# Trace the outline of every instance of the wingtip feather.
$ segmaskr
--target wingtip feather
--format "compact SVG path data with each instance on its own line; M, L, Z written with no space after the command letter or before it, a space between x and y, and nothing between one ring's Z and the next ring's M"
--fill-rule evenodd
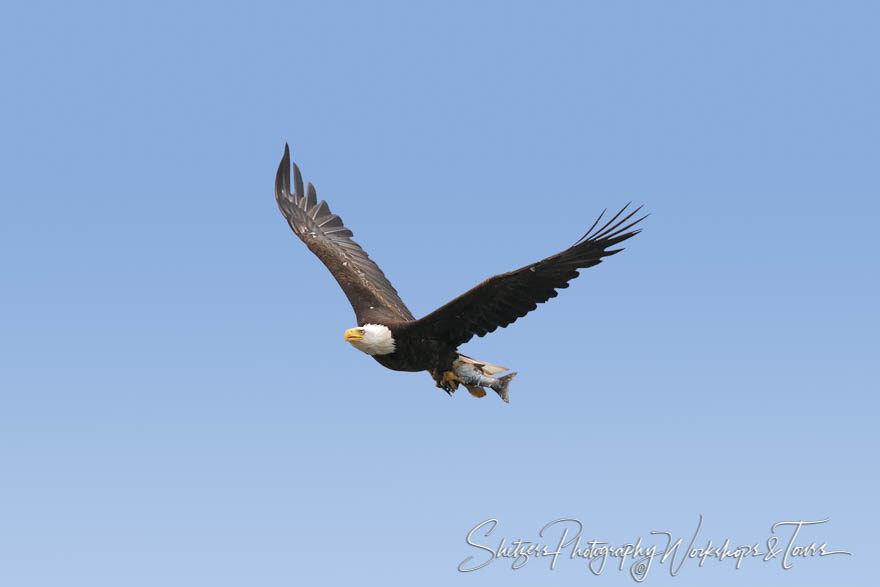
M294 161L293 165L294 195L298 198L302 197L304 192L303 179L300 171L296 163Z
M285 149L284 154L278 168L276 175L275 189L276 193L276 198L286 197L289 196L290 188L290 154L288 145L285 142Z

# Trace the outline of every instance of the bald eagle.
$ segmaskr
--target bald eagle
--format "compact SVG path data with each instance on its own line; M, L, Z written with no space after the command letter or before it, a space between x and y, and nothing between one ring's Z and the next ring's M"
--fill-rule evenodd
M494 377L508 369L459 354L458 347L476 335L481 336L507 326L557 294L556 290L568 287L568 282L579 275L578 270L599 264L601 260L623 249L609 249L641 231L632 228L648 215L632 220L642 206L627 212L629 204L600 226L604 210L585 234L566 250L511 272L495 275L417 321L380 268L352 238L353 233L322 199L319 203L313 184L304 187L300 170L293 164L293 192L291 186L289 149L287 144L276 175L275 192L277 204L293 231L331 272L352 305L358 325L345 331L344 339L389 369L410 372L428 370L438 387L450 394L462 383L475 397L485 397L487 387L494 390L505 402L509 402L508 385L516 373Z

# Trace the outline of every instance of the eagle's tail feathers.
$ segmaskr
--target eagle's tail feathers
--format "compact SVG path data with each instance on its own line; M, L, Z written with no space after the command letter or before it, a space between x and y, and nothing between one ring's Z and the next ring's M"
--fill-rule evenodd
M471 364L481 370L484 375L491 376L509 370L506 368L491 364L484 361L480 361L464 355L459 354L458 359L465 363Z

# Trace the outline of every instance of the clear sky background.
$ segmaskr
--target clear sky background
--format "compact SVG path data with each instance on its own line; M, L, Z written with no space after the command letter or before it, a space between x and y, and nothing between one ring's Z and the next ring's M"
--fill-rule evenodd
M0 584L13 586L372 585L632 585L612 564L597 578L579 560L533 560L516 572L506 560L465 575L455 569L467 556L486 557L464 539L478 522L496 517L501 525L484 543L535 537L543 524L563 516L581 519L587 537L622 544L664 529L687 541L704 515L700 541L765 544L775 521L832 519L804 533L799 543L822 542L854 554L799 560L786 572L777 561L687 563L676 578L656 563L647 580L656 585L859 585L872 581L878 548L878 251L880 96L876 2L221 3L14 2L0 9L2 212L0 231ZM467 354L518 370L508 406L495 397L445 396L426 375L389 372L342 341L355 316L329 273L292 234L275 206L271 185L286 140L304 172L386 273L418 317L484 279L559 251L580 236L600 211L633 200L653 213L625 252L588 271L548 305L510 327L462 347Z

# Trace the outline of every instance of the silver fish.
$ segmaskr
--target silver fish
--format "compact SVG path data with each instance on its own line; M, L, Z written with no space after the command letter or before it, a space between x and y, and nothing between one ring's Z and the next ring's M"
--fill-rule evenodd
M487 387L493 390L500 396L503 401L509 403L509 394L508 387L512 379L515 377L516 373L512 373L497 378L492 376L486 375L473 364L462 362L457 362L453 367L455 375L459 378L464 385L474 387Z

